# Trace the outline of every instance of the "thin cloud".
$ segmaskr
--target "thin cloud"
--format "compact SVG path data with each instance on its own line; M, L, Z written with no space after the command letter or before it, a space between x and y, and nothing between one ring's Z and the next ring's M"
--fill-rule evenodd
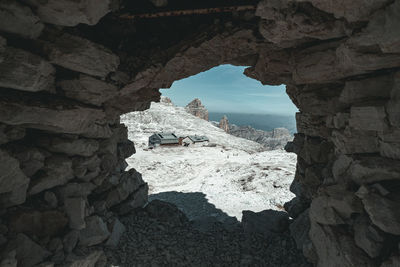
M281 94L277 94L263 93L249 93L245 95L249 96L264 97L280 98L285 96Z

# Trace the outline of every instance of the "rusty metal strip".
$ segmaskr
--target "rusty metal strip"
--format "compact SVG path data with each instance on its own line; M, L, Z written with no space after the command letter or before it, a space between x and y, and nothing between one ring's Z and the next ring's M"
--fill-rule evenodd
M154 18L165 17L178 16L193 15L197 14L202 15L202 14L225 13L230 13L228 12L255 10L257 6L253 5L248 5L244 6L235 6L223 7L211 8L193 9L179 10L165 11L153 13L137 14L124 14L119 17L125 19L146 18Z

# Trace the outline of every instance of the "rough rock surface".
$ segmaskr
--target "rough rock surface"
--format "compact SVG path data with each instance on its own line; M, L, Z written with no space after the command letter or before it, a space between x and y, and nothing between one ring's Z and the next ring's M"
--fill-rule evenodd
M116 70L119 64L119 58L106 48L100 45L79 37L67 34L63 34L62 36L58 37L54 43L49 43L46 47L46 51L50 60L54 64L59 65L65 68L91 75L95 76L104 77L111 72Z
M188 104L185 108L187 112L195 116L208 121L209 117L208 115L208 111L201 102L198 98L196 98Z
M110 234L108 230L107 226L101 218L97 216L91 216L86 219L86 227L82 230L80 231L79 236L79 245L82 246L92 246L98 244L102 242L108 238Z
M51 64L39 56L33 54L26 51L10 47L6 47L4 51L0 55L0 71L3 73L0 81L0 86L26 91L36 92L39 91L53 91L55 86L54 83L54 75L55 69Z
M310 266L305 260L300 251L296 251L296 245L287 232L267 237L259 233L245 234L240 226L233 228L227 228L223 223L215 223L205 231L198 231L199 226L189 221L177 208L170 207L167 212L159 208L172 205L158 203L152 211L144 210L123 218L122 223L126 224L127 230L116 249L107 250L108 259L112 264L123 267L141 265L147 266L154 265L197 266L278 266ZM136 243L135 240L142 240Z
M224 115L221 119L218 125L218 127L222 129L226 132L229 133L230 131L230 126L227 116Z
M15 250L16 254L15 258L17 259L18 265L23 266L34 266L42 261L46 258L51 255L50 252L44 249L39 245L31 240L30 238L23 234L18 234L16 238L10 242L7 248L7 251Z
M71 98L76 99L84 103L100 106L107 100L117 94L118 88L115 86L89 76L81 74L79 79L61 81L59 84L66 96Z
M100 19L110 11L110 1L108 0L95 1L91 0L82 0L76 1L60 0L62 1L53 0L42 2L39 0L28 0L28 3L34 6L37 10L38 15L43 22L64 26L75 26L80 23L92 25L96 24Z
M199 73L221 64L248 66L244 74L268 85L286 84L288 94L299 110L296 116L298 134L287 149L296 153L298 158L296 175L291 188L297 199L284 206L298 219L310 206L310 242L305 242L302 249L308 260L320 266L398 266L399 215L399 165L400 98L399 83L400 51L399 46L400 0L353 1L314 0L255 1L256 10L135 20L124 15L134 13L153 14L161 4L165 10L191 8L197 5L180 1L163 1L145 4L141 1L48 0L4 1L0 5L0 205L0 251L0 262L6 266L63 266L93 266L105 261L101 250L109 235L108 226L123 214L133 213L127 229L148 242L133 242L133 249L124 249L135 255L135 262L146 264L153 260L159 265L171 263L167 259L183 259L179 263L228 263L237 262L238 251L231 247L216 260L212 245L190 232L172 231L173 243L192 257L169 257L165 245L157 242L155 225L144 223L146 215L134 212L147 201L148 187L135 171L126 172L126 158L135 151L119 118L120 114L149 108L150 102L160 100L159 88L169 88L173 82ZM11 215L31 213L31 218L54 217L54 212L62 213L68 198L82 198L86 204L84 219L94 225L95 231L83 231L86 242L78 241L76 231L68 226L72 217L65 217L63 231L54 231L54 238L39 236L22 220L23 227L12 228L9 221ZM77 147L63 143L41 146L39 141L48 137L68 140ZM267 265L261 257L247 257L242 265ZM155 260L147 257L148 250L164 248ZM205 254L198 254L186 244L192 243L204 248ZM279 265L288 255L277 253L285 258L269 258L271 265ZM391 236L390 246L380 249L383 236ZM197 103L194 112L206 119L205 110ZM291 246L289 239L279 237L280 247ZM273 246L269 246L257 255L272 255ZM51 220L45 221L41 227L50 229ZM187 242L178 243L186 234L191 235ZM213 3L207 1L198 6L212 7ZM365 233L372 234L367 239L359 237ZM214 5L231 4L222 0ZM232 242L240 247L244 242ZM304 222L301 231L309 226ZM214 235L213 244L219 243Z
M2 208L6 208L12 206L24 203L26 198L27 191L29 183L29 178L25 176L23 172L20 168L19 163L16 159L10 156L6 151L0 150L0 157L1 161L0 166L2 170L0 177L0 204Z
M6 32L20 35L27 38L37 38L41 33L44 27L43 23L39 19L31 10L28 6L23 5L15 1L9 0L5 0L0 3L0 30Z

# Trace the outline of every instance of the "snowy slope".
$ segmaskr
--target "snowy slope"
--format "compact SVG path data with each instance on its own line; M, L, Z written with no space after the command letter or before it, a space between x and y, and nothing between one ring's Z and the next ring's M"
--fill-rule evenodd
M152 103L151 108L143 112L135 112L121 116L121 121L129 127L129 138L135 142L137 153L127 160L130 166L142 173L144 180L149 182L151 198L158 198L173 202L179 207L192 219L202 216L220 216L219 212L211 215L208 208L198 202L180 198L183 194L168 193L164 192L201 192L205 194L208 202L228 215L241 219L242 210L260 211L267 209L280 209L285 202L293 198L293 194L289 192L289 186L294 176L296 161L295 155L282 150L266 151L258 143L229 135L209 122L198 118L188 113L182 108L164 103ZM210 142L218 145L215 147L158 147L152 150L147 149L148 138L152 133L161 131L168 132L174 132L179 136L192 135L196 134L209 136Z
M188 113L181 107L176 107L170 104L164 103L152 103L151 108L142 112L134 112L121 116L121 121L127 125L129 129L129 138L135 142L135 144L143 147L148 145L148 137L155 132L174 132L177 136L198 135L205 135L209 138L211 143L215 143L222 146L243 150L250 152L257 152L265 149L257 143L226 134L223 130L216 127L209 122L194 116Z

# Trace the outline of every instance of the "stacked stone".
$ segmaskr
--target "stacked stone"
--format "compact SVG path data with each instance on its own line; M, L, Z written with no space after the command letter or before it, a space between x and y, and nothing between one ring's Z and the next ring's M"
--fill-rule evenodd
M284 206L295 221L290 227L298 246L310 260L318 266L399 266L399 241L400 214L399 210L400 144L399 126L400 58L399 35L395 33L400 25L400 1L375 1L369 5L361 1L352 1L347 4L357 6L357 13L353 13L345 7L329 5L322 1L309 1L316 7L335 16L334 23L365 22L365 26L358 32L348 32L337 40L295 49L283 59L274 60L274 64L269 64L273 55L259 60L255 67L248 70L248 74L261 80L265 83L271 83L270 73L265 73L266 69L278 66L277 61L281 64L280 69L274 68L274 73L281 72L272 79L288 84L287 92L300 111L296 116L298 133L289 149L298 155L297 171L291 190L297 197ZM283 36L276 31L280 27L287 29L288 18L280 24L272 25L263 19L260 25L264 37L282 47L289 47L296 43L304 42L304 37L310 37L307 33L291 29ZM273 7L270 1L263 1L258 10L260 16L266 19L277 15L277 10L284 14L289 6ZM318 34L318 27L307 26L316 30L309 33Z
M288 93L301 112L296 115L298 132L291 149L298 154L296 177L291 189L298 196L285 206L294 220L290 227L299 247L317 266L399 266L400 214L399 210L400 146L400 45L400 0L355 1L308 0L260 1L255 14L222 16L214 20L207 16L191 20L187 18L131 24L114 15L97 22L113 9L119 15L115 2L128 3L133 1L70 1L66 0L46 1L30 0L21 2L5 0L0 3L0 234L1 266L49 266L65 264L69 266L92 266L102 259L101 245L116 243L123 228L117 217L145 204L148 187L134 169L125 172L126 164L124 159L134 153L134 145L128 141L125 127L119 123L119 114L148 108L151 101L159 99L158 89L168 87L175 81L223 64L250 66L244 74L270 85L286 84Z
M400 66L399 30L400 24L400 1L349 1L337 4L327 0L304 0L270 1L265 0L258 4L256 15L260 18L256 32L261 35L262 39L251 31L238 27L179 52L165 64L143 70L133 81L134 85L145 80L152 86L165 85L223 63L253 66L245 70L246 75L269 85L287 84L287 92L300 111L296 116L298 133L290 149L298 154L296 177L291 188L297 197L285 206L291 216L295 219L291 227L294 238L309 260L319 266L399 266L399 234L396 229L400 224L398 203L400 170L399 145L399 97L398 70Z
M0 9L0 112L0 266L59 266L93 266L104 258L102 246L116 246L125 228L117 217L142 206L147 202L147 186L140 174L133 169L125 171L127 164L124 159L135 153L134 144L127 139L127 128L119 123L119 118L107 115L104 106L104 102L119 92L118 80L109 78L118 73L119 57L105 47L84 38L60 32L55 41L50 42L44 38L45 22L65 26L72 26L81 23L94 24L109 11L109 2L105 1L85 1L50 1L43 5L36 1L30 1L37 12L36 16L30 7L15 1L1 1ZM42 53L13 46L22 42L41 45ZM67 8L61 9L71 13L59 12L56 4L69 4ZM58 75L62 68L69 76Z

